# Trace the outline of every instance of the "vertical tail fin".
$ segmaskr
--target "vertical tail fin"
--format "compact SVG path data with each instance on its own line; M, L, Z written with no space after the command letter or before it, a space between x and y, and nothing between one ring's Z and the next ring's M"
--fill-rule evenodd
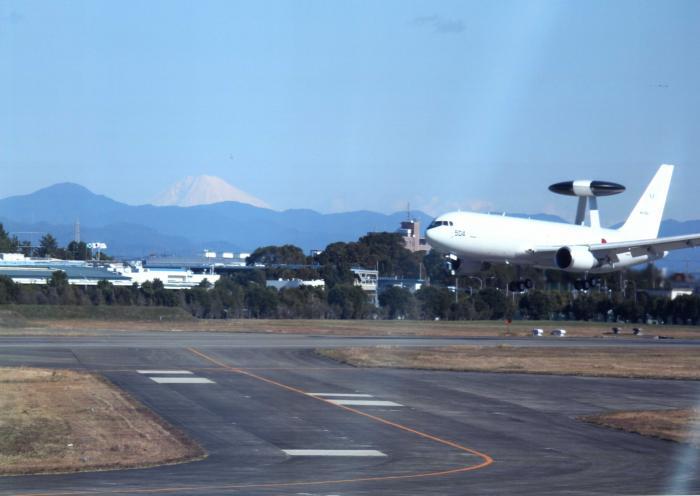
M638 239L652 239L657 237L674 167L673 165L663 164L658 170L634 208L626 221L620 230L629 240Z

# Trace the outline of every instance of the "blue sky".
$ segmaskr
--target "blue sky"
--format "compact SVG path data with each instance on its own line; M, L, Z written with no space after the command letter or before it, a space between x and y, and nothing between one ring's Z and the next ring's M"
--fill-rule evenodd
M325 212L366 209L388 212L405 209L406 203L433 214L454 208L573 215L574 201L548 193L547 185L560 180L591 178L625 183L630 193L602 200L604 223L623 219L660 163L678 164L666 216L681 219L700 218L700 204L696 200L700 174L700 65L696 60L700 39L700 2L552 1L444 1L192 2L0 1L0 197L29 192L57 182L70 181L129 204L146 203L172 183L188 175L215 174L278 208L311 208Z

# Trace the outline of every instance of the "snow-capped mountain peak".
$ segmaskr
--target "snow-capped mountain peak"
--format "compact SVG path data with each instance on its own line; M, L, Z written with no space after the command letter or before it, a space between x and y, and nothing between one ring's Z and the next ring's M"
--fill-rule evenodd
M176 183L166 191L162 193L153 201L153 205L166 206L190 206L210 204L231 201L243 203L263 208L271 208L268 204L262 200L233 186L222 179L214 176L201 175L196 177L190 176Z

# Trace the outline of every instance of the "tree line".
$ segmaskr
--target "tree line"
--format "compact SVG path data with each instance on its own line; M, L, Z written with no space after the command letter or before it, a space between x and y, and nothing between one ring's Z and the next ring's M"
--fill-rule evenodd
M262 247L254 251L247 260L249 268L222 275L214 285L207 282L189 290L167 290L159 280L136 286L115 286L105 280L93 287L69 285L65 273L58 271L43 285L17 285L10 278L0 277L0 303L39 304L157 306L180 307L197 317L206 318L409 319L478 320L524 318L528 319L623 320L635 322L651 319L669 323L698 323L700 319L700 296L681 296L672 301L666 298L654 297L635 290L659 287L663 280L659 271L651 264L642 270L632 270L603 277L603 287L586 293L569 291L575 275L557 271L545 271L527 268L519 275L512 266L500 265L486 266L474 275L463 276L457 281L444 270L442 257L436 253L414 253L405 249L401 235L394 233L371 233L353 242L331 243L321 254L306 256L301 249L292 245ZM423 278L430 282L414 293L400 287L390 287L379 295L379 307L375 306L356 283L352 267L378 268L381 275L399 278ZM90 256L84 243L59 248L51 235L45 235L39 246L47 256L71 259L86 259ZM277 290L266 286L266 280L279 278L324 279L324 288L306 286ZM521 295L508 294L505 290L508 281L517 277L530 277L535 283L535 289ZM17 239L9 237L0 224L0 251L7 252L19 247Z
M91 259L91 251L85 242L70 241L65 247L60 247L56 238L51 233L46 233L40 238L38 246L33 246L30 241L24 240L20 240L16 235L10 236L4 227L0 222L0 253L21 253L28 257L32 256L39 257L48 257L66 260L82 260L86 261ZM101 256L103 260L109 257Z
M414 293L399 287L390 287L379 295L379 307L375 307L359 287L349 284L337 284L330 288L303 287L278 290L265 286L265 270L255 269L221 277L214 285L205 281L197 287L185 290L168 290L160 280L129 286L116 286L107 281L101 281L95 286L70 285L64 272L56 270L45 285L20 285L0 275L0 304L108 305L181 307L194 316L202 318L377 319L471 320L500 320L518 318L536 320L562 319L643 322L651 319L670 324L700 324L700 296L682 295L673 300L639 293L636 301L623 295L598 292L580 293L534 290L515 298L495 288L486 288L472 294L465 292L456 294L443 286L425 286Z

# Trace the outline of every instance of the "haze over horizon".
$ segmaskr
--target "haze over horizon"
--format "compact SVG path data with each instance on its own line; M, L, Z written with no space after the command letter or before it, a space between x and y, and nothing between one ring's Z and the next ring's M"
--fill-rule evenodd
M700 178L700 96L700 71L693 48L700 46L700 3L688 1L658 3L620 2L383 2L378 4L309 2L232 3L159 1L140 3L55 2L0 0L0 93L6 112L0 122L0 197L26 194L58 182L74 182L129 205L147 203L170 185L188 176L215 175L276 209L309 208L323 212L359 210L394 212L410 207L435 214L456 208L531 213L544 212L570 218L575 204L546 191L556 181L584 178L608 180L627 185L627 193L600 201L604 224L624 219L661 162L677 165L665 218L700 219L700 204L694 201Z

